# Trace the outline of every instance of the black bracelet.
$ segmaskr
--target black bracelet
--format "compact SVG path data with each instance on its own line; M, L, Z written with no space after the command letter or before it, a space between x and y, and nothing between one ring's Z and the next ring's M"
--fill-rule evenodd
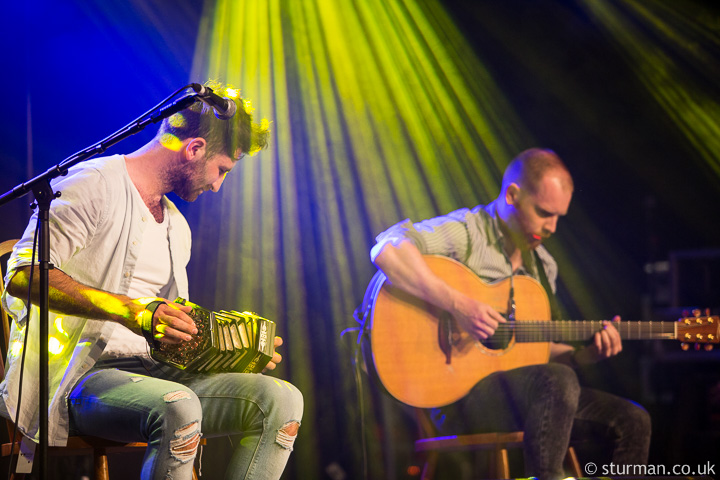
M148 343L152 345L154 344L155 340L153 333L153 317L159 306L168 303L161 300L157 300L149 303L146 305L141 317L141 327L143 335Z

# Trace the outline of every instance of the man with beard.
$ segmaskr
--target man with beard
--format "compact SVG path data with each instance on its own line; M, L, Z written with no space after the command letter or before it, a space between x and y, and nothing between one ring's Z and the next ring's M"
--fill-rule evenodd
M52 186L63 195L52 202L51 218L50 326L49 445L64 445L68 435L91 435L125 442L140 441L149 443L142 468L142 479L190 478L200 437L243 433L227 465L226 479L280 478L299 430L303 407L302 394L291 384L261 375L236 373L192 374L153 361L148 352L148 341L179 343L191 340L197 332L188 307L175 304L170 299L188 296L187 264L189 260L191 236L186 220L165 194L171 191L190 203L205 191L218 192L227 174L245 154L252 154L267 146L268 123L256 124L239 97L236 115L227 121L216 118L212 109L200 102L164 120L155 138L134 153L89 160L74 167ZM0 386L0 413L14 420L19 409L18 427L26 436L38 442L38 342L37 273L33 281L33 305L28 309L24 301L30 282L30 260L36 219L34 215L9 261L3 305L13 317L10 345L20 347L29 330L21 405L18 400L21 357L15 349L9 356L7 376ZM272 370L282 358L277 353L267 367Z
M491 306L454 289L432 271L423 259L423 254L445 255L465 264L484 281L489 283L508 278L512 275L529 275L544 284L550 296L555 291L558 265L541 243L556 231L558 219L567 213L573 193L573 181L566 167L557 155L550 150L535 148L520 153L506 168L499 197L486 206L458 210L447 215L413 224L407 219L379 235L371 254L373 260L393 285L450 313L460 328L480 340L489 338L506 319ZM574 368L580 364L589 364L618 354L622 348L621 337L611 322L605 322L603 330L595 334L591 344L577 350L566 344L552 343L549 364L529 366L493 373L477 383L467 396L444 410L447 425L455 432L466 430L470 433L489 431L524 431L524 453L526 474L544 480L556 480L564 477L562 463L571 437L597 440L606 439L613 444L613 462L617 464L644 464L647 460L650 437L650 418L643 408L627 400L600 391L580 387Z

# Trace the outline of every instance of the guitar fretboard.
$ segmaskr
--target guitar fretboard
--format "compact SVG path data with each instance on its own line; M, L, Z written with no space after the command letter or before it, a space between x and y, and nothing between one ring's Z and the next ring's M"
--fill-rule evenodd
M528 321L508 322L499 326L493 337L508 340L514 333L517 342L548 342L571 341L584 341L603 329L603 321L597 320L563 320L559 321ZM619 322L613 322L613 326L618 330L622 339L627 340L656 339L676 339L676 322L626 321Z

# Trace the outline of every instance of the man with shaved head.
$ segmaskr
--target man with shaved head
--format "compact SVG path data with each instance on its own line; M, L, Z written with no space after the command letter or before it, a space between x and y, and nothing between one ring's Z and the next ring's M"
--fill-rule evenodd
M417 223L405 220L379 235L371 253L372 260L393 285L450 313L458 326L479 340L488 339L506 319L491 306L454 289L432 271L422 257L429 254L448 256L466 265L484 281L490 283L517 275L528 275L542 283L551 299L554 294L558 270L557 263L541 243L556 231L559 218L567 214L574 188L572 178L566 166L554 152L548 149L532 148L519 154L505 169L500 195L488 205L454 211L446 215ZM479 381L466 397L444 409L445 425L455 433L460 429L473 433L488 431L524 431L524 453L526 474L544 480L565 478L562 465L570 440L578 438L609 441L613 445L612 460L615 464L646 464L650 439L650 418L643 408L629 401L604 392L580 387L575 369L579 365L590 364L618 354L622 349L621 337L611 322L605 322L603 330L596 333L589 345L577 349L567 344L551 343L549 363L496 372Z

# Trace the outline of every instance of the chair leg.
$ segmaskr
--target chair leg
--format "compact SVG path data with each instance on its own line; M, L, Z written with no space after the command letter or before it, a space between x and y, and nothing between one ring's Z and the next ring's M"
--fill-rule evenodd
M501 479L510 479L508 451L505 445L497 444L494 453L495 453L490 474L492 478Z
M93 454L94 460L95 480L109 480L108 458L105 449L95 449Z
M197 472L196 471L195 467L193 467L192 474L192 479L194 480L198 480Z
M574 447L570 446L567 453L565 460L566 469L575 477L578 478L583 476L583 472L581 470L580 465L575 452Z

